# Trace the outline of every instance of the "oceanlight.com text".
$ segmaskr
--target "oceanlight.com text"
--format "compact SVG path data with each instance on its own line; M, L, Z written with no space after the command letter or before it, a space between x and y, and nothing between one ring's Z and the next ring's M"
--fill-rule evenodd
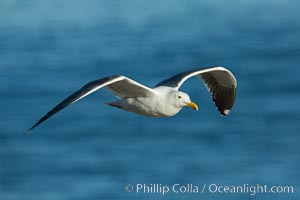
M255 184L227 185L222 185L213 183L209 184L181 184L177 183L168 185L166 184L146 184L139 183L135 184L127 184L125 187L125 191L129 193L144 194L149 194L166 195L170 193L181 194L202 194L206 193L213 194L244 194L253 196L260 194L294 194L294 187L287 185L283 186L277 185L271 186L259 184Z

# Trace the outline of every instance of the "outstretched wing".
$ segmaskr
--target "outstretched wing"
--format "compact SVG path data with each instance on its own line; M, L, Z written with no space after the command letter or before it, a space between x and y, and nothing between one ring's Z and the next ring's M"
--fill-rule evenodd
M165 86L172 87L177 90L178 90L185 81L191 77L195 76L202 79L204 82L211 95L213 100L219 111L223 115L228 115L234 103L236 94L236 88L237 84L234 75L230 71L225 68L221 66L217 66L215 67L211 67L193 70L187 71L176 75L157 84L157 86Z
M29 132L37 126L55 114L69 105L74 103L79 100L96 91L104 87L112 93L118 97L121 98L138 97L149 96L155 93L153 90L143 85L138 83L135 81L124 76L118 75L114 75L89 82L80 89L72 94L57 105L45 115L35 124L31 128L26 131Z

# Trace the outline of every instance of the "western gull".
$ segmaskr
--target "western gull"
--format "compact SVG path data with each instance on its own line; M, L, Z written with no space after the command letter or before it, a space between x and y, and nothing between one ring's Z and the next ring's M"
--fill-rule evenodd
M204 83L210 93L215 104L219 112L224 116L228 115L234 103L236 94L236 88L237 84L236 79L232 73L227 69L221 66L214 66L212 67L202 68L183 72L175 75L167 79L162 81L152 88L143 85L123 75L114 75L95 80L88 83L62 101L46 114L26 132L31 131L40 124L69 105L74 103L103 87L118 98L118 100L106 104L131 112L150 117L168 117L173 116L179 112L183 107L187 106L193 108L194 110L198 110L197 104L191 101L188 94L178 90L186 80L194 76L203 80Z

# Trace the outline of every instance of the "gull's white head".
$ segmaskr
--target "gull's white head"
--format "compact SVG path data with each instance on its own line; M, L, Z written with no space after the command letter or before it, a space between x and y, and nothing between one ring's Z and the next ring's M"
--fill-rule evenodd
M188 94L180 91L176 91L174 94L173 98L174 98L176 107L182 108L186 106L188 106L192 108L197 111L198 109L198 108L197 104L196 104L190 100L190 98Z

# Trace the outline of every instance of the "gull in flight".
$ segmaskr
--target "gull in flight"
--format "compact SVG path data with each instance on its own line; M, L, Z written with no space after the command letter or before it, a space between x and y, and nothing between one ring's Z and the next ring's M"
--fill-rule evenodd
M94 92L102 88L106 89L119 99L117 101L109 102L108 105L112 106L131 112L150 117L168 117L173 116L179 112L182 108L187 106L193 108L194 110L198 110L198 105L191 101L188 94L179 90L182 84L188 79L194 76L203 80L204 83L210 93L215 104L219 112L224 116L228 115L234 103L236 94L236 80L233 74L227 69L221 66L213 66L215 67L210 67L192 70L180 73L162 81L152 88L145 86L125 76L119 75L108 76L88 83L62 101L46 114L35 124L31 128L26 131L29 132L43 122L61 110Z

